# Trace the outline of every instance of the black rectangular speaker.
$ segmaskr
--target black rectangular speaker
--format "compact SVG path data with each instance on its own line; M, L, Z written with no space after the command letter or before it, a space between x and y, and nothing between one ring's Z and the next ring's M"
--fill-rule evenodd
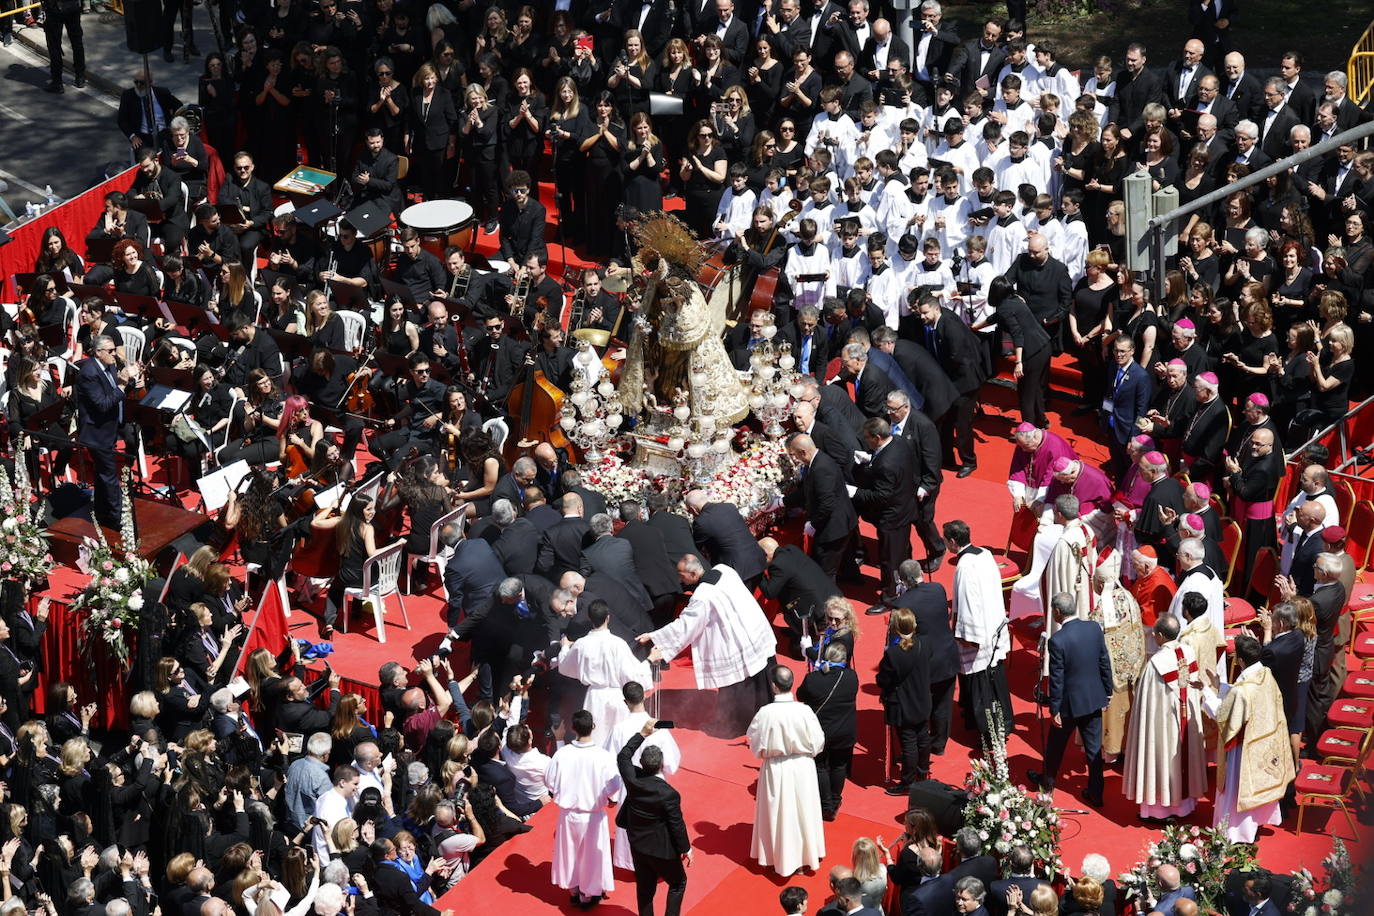
M131 52L138 54L151 54L163 49L164 29L162 8L159 0L124 0L124 17L126 32L126 45Z

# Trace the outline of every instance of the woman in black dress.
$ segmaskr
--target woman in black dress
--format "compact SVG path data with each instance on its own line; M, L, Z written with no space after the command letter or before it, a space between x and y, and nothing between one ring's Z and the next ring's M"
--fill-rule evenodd
M1263 393L1272 403L1276 396L1269 367L1272 358L1278 355L1278 342L1273 330L1273 318L1269 306L1263 301L1248 301L1248 295L1243 303L1245 327L1236 338L1234 348L1222 357L1222 394L1230 402L1240 405L1254 392Z
M217 314L221 322L227 324L236 314L245 317L249 323L256 323L261 304L257 291L252 287L245 269L242 264L236 261L226 261L220 267L215 292L209 309Z
M499 193L497 173L500 156L500 111L488 97L486 91L480 85L469 85L464 94L464 111L459 117L459 129L464 165L469 177L467 185L471 190L469 196L476 204L476 216L488 234L495 234L498 223Z
M202 123L212 145L224 164L235 148L235 127L237 115L233 84L227 75L224 56L216 51L206 55L204 70L198 81L198 102L202 111Z
M1254 215L1257 223L1274 237L1280 232L1282 224L1282 214L1284 209L1290 207L1304 208L1305 202L1293 187L1290 175L1286 170L1277 174L1269 176L1261 185L1254 205Z
M1221 292L1238 299L1242 289L1247 283L1256 282L1264 286L1266 300L1273 284L1274 264L1268 253L1269 234L1258 225L1253 225L1246 231L1240 252L1233 258L1229 267L1223 274Z
M1108 336L1107 347L1119 336L1124 335L1132 339L1135 345L1136 361L1149 370L1157 356L1157 341L1159 334L1159 317L1150 299L1149 293L1145 286L1137 282L1125 271L1127 281L1119 283L1120 295L1120 305L1118 309L1118 318L1114 319L1114 331Z
M680 38L673 38L668 43L660 59L655 65L651 74L652 91L671 96L684 102L684 112L691 93L693 82L690 54L686 43ZM663 140L665 153L671 161L675 161L682 156L686 143L690 120L686 114L659 117L656 124L658 134ZM675 169L671 173L670 187L679 192L683 189Z
M372 523L376 513L376 507L370 495L355 493L342 517L318 518L311 525L317 529L330 530L334 539L334 547L340 558L340 565L327 596L324 613L319 632L322 640L332 637L339 607L344 599L346 588L361 588L363 566L366 560L380 551Z
M623 155L625 179L624 203L643 212L662 210L663 201L660 177L665 164L662 143L654 134L649 115L641 112L631 116L629 135Z
M163 257L162 267L164 275L163 282L163 299L169 302L176 302L198 308L205 308L209 299L209 292L198 271L187 270L182 259L175 255L167 255Z
M805 164L805 150L798 131L796 118L788 116L779 120L777 131L777 148L773 154L772 167L782 170L790 183Z
M268 325L276 330L298 335L305 324L305 304L298 298L295 282L285 274L277 274L268 289L268 305L265 310Z
M722 145L730 162L745 161L751 152L756 134L756 120L742 86L732 85L727 88L713 120L720 136Z
M1205 150L1194 148L1186 157L1183 171L1174 184L1178 192L1180 205L1190 203L1210 193L1215 187L1215 181L1211 173L1211 163ZM1182 236L1187 239L1195 227L1206 218L1206 212L1194 211L1188 218Z
M370 82L367 91L367 126L374 126L382 129L385 148L394 151L403 149L405 131L409 121L410 96L405 86L398 80L398 66L393 58L384 56L376 59L373 64L374 80Z
M1213 248L1213 230L1209 223L1199 221L1193 225L1187 237L1188 253L1179 259L1179 267L1190 285L1205 284L1214 294L1220 284L1220 260Z
M406 356L419 349L419 331L416 325L408 319L405 303L399 299L393 299L387 307L381 327L381 345L384 352L399 356Z
M34 414L51 407L64 399L64 393L56 387L46 364L33 358L21 357L17 360L17 369L7 401L7 411L11 432L27 429L25 424ZM73 451L72 446L63 447L57 444L67 439L62 418L58 416L51 419L37 431L54 436L53 440L32 438L26 433L22 435L22 444L30 480L39 482L39 445L47 449L52 457L52 472L55 478L64 475Z
M454 503L447 476L439 461L429 455L423 455L415 460L404 472L396 491L411 521L405 549L411 557L423 557L429 553L431 530L435 522L453 509Z
M585 185L587 192L586 226L588 253L594 260L609 258L615 227L615 207L623 196L621 172L622 153L626 146L626 132L619 120L610 92L602 91L593 104L592 127L579 146L585 157Z
M144 252L143 245L132 239L123 239L114 246L112 259L115 266L114 275L115 288L117 292L154 297L159 296L161 284L152 267L143 260Z
M712 105L722 100L727 88L740 82L739 70L731 64L725 54L723 42L712 32L706 35L699 46L697 66L693 70L693 111L698 117L709 118L713 112Z
M532 6L524 5L517 10L511 32L511 41L501 56L510 68L527 70L533 73L545 51L545 41L542 35L534 30L535 14Z
M1106 269L1110 261L1110 256L1099 248L1088 252L1085 259L1085 273L1073 290L1073 300L1068 317L1069 334L1079 356L1085 396L1084 413L1095 411L1105 390L1105 339L1112 329L1111 320L1116 308L1119 290L1114 280Z
M253 128L249 133L249 140L259 174L274 181L288 173L296 163L296 140L295 127L292 117L292 100L289 94L288 77L284 75L284 58L281 50L273 49L264 53L264 76L254 93L251 113Z
M314 290L307 297L307 305L306 322L300 333L311 338L313 345L333 350L344 351L348 349L345 344L345 334L342 320L335 314L326 295L318 290Z
M628 122L634 113L649 113L652 62L644 47L643 37L637 29L629 29L624 34L622 51L612 65L606 83L607 89L611 92L617 112L623 122Z
M504 150L509 169L526 172L533 176L538 176L538 164L544 141L544 131L548 123L548 109L543 95L535 88L532 73L523 67L516 71L512 83L513 91L507 99L501 118L504 135Z
M822 86L822 78L812 65L812 56L809 48L799 47L792 54L793 65L790 72L784 75L782 94L779 100L779 110L794 120L795 139L801 142L805 140L813 120L819 110L819 96Z
M1141 149L1141 156L1137 164L1137 170L1146 172L1152 179L1154 192L1173 185L1177 180L1179 172L1177 163L1173 156L1173 142L1170 134L1162 128L1151 131L1144 138Z
M1069 136L1064 146L1059 168L1062 175L1062 193L1071 190L1085 191L1090 174L1092 161L1097 157L1100 147L1097 141L1099 126L1096 118L1089 112L1076 111L1068 118Z
M1206 312L1207 324L1199 329L1199 336L1213 365L1219 365L1225 353L1234 351L1241 328L1237 315L1237 308L1235 303L1227 297L1217 297Z
M284 396L265 369L255 368L248 373L244 386L244 400L237 404L232 421L230 442L221 454L220 463L225 466L239 460L247 461L251 465L262 465L283 460L285 441L275 436L284 407Z
M1328 344L1319 357L1317 353L1308 353L1306 357L1311 372L1314 391L1310 409L1299 414L1296 422L1307 429L1296 441L1305 441L1312 433L1340 420L1349 410L1355 366L1353 359L1354 335L1347 325L1339 325L1327 335Z
M558 10L553 13L550 19L548 40L544 55L540 60L536 76L541 88L547 93L553 93L558 81L568 75L568 67L574 56L574 24L571 13L566 10Z
M460 487L456 497L468 506L468 518L484 517L490 514L492 491L504 471L503 461L490 436L485 431L477 430L464 435L460 445L464 460L467 480Z
M1277 427L1291 443L1304 441L1308 437L1292 438L1290 427L1301 412L1310 408L1315 389L1312 371L1307 359L1307 353L1317 353L1315 327L1304 323L1291 326L1287 332L1287 352L1285 356L1270 358L1268 368L1277 397L1273 402L1272 416Z
M690 133L686 155L680 164L678 171L685 187L686 199L685 221L700 239L713 236L712 225L725 185L728 161L723 149L716 140L716 133L709 120L699 120Z
M67 243L61 229L55 226L49 226L43 232L40 244L40 253L36 259L34 269L35 273L64 277L69 282L81 282L85 269L84 261Z
M1276 285L1271 297L1277 333L1286 335L1289 328L1297 323L1317 319L1316 310L1309 301L1313 283L1313 273L1305 264L1307 252L1298 241L1290 239L1282 243L1279 253L1279 270L1274 279Z
M755 55L744 74L749 103L757 125L768 125L772 123L781 93L784 73L787 67L776 57L773 39L762 34L754 43Z
M584 158L580 149L582 141L593 132L591 117L578 96L576 85L569 76L558 80L550 113L551 139L553 149L555 186L560 227L569 245L578 243L584 236L586 201L584 179Z
M185 411L203 431L211 446L221 446L226 440L226 432L230 422L230 411L233 399L228 386L221 382L215 372L207 366L202 365L192 371L196 386ZM174 435L168 437L169 452L192 462L190 469L192 479L199 474L199 460L210 449L199 435L188 441Z
M1103 243L1111 244L1106 221L1107 210L1112 201L1122 197L1122 182L1130 167L1120 133L1115 124L1108 124L1102 131L1097 154L1091 161L1088 178L1085 187L1087 194L1085 205L1090 243L1094 245Z
M411 109L411 122L406 141L405 151L411 158L411 172L412 182L428 200L446 199L445 160L450 148L452 133L458 121L453 100L447 89L439 85L439 75L431 64L423 64L416 72Z

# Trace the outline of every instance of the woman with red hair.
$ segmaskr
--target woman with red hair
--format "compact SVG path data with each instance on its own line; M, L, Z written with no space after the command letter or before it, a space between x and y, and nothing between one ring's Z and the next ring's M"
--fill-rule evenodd
M320 445L324 435L322 423L311 418L309 400L302 395L293 395L286 399L276 433L281 446L281 458L289 478L296 478L306 473L314 460L316 449Z

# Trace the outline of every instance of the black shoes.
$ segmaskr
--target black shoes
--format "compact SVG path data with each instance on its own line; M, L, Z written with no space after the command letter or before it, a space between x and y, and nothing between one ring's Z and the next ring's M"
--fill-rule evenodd
M910 789L909 784L903 783L896 783L885 788L885 793L890 796L905 797L909 795Z
M971 463L960 466L956 476L961 479L965 478L973 474L977 467L977 463Z
M1027 780L1032 784L1040 791L1046 793L1051 792L1053 788L1052 784L1047 784L1047 780L1044 774L1034 770L1027 770Z
M880 602L865 609L865 615L870 616L876 616L888 613L891 609Z
M84 74L75 77L74 82L75 88L80 89L85 88L87 84Z
M920 562L921 569L928 575L935 573L943 565L944 554L940 553L926 558Z
M62 83L58 82L51 82L44 86L44 91L53 94L64 94L64 87Z

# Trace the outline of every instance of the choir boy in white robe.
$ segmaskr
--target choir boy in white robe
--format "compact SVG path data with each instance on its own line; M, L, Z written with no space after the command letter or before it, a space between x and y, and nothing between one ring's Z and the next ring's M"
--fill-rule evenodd
M852 150L860 135L853 121L844 111L842 105L842 90L837 86L826 86L819 95L822 112L813 119L813 123L804 146L804 151L808 156L819 147L829 148L837 166L841 162L852 162L853 156Z
M921 243L922 259L912 261L912 269L906 273L906 288L915 288L935 296L943 304L949 300L955 290L955 281L949 266L942 260L939 240L933 237L928 237Z
M645 690L642 684L635 680L625 684L622 690L623 701L628 713L608 733L603 746L613 755L618 755L633 736L641 731L650 717L644 707ZM642 744L632 757L633 763L638 767L644 748L651 746L659 747L663 757L660 775L665 778L676 772L681 763L681 752L670 730L656 729ZM634 868L629 840L624 828L618 826L615 831L614 852L614 867L630 870ZM618 805L624 801L625 792L623 785L615 800Z
M707 570L697 556L687 553L677 563L680 581L692 591L688 604L671 624L637 638L642 643L652 642L660 651L663 659L671 660L690 646L697 688L717 688L718 721L736 736L741 733L759 707L766 702L764 670L773 663L777 643L771 624L756 600L734 569L721 563Z
M865 288L869 300L883 313L886 325L895 331L907 306L906 291L901 279L887 261L888 238L884 233L876 233L867 237L866 246L870 268Z
M958 106L954 104L954 90L952 84L943 81L935 86L935 104L926 111L922 120L923 134L929 152L935 154L946 136L945 131L947 125L954 120L962 121L962 114Z
M1084 194L1080 189L1071 189L1061 194L1061 201L1063 237L1061 241L1062 255L1055 256L1065 264L1069 273L1071 282L1075 284L1085 275L1086 256L1089 246L1086 224L1081 212Z
M1073 73L1056 61L1056 52L1049 42L1041 42L1034 48L1035 64L1040 73L1038 84L1040 94L1048 92L1057 95L1060 100L1060 116L1066 120L1072 112L1074 103L1082 91L1077 78Z
M560 809L554 840L552 879L559 888L572 891L572 903L579 905L591 905L609 893L614 886L612 858L606 808L621 789L621 780L614 756L590 738L596 725L588 710L579 710L570 718L575 739L554 753L545 775L545 781L554 802Z
M994 168L995 183L998 188L1015 192L1021 184L1031 184L1040 189L1043 183L1043 171L1040 165L1030 154L1030 139L1028 134L1019 130L1010 132L1007 157L997 162Z
M953 593L954 635L961 654L959 680L960 702L966 725L979 730L986 738L994 728L993 708L1000 707L1003 735L1010 734L1012 722L1010 693L1004 663L1010 651L1009 623L1002 597L1001 572L990 550L972 545L969 526L961 519L943 524L942 533L953 555L956 567Z
M946 123L945 138L930 157L948 164L958 175L961 192L965 193L971 188L972 174L979 166L976 147L965 139L966 129L961 119L955 118Z
M1024 224L1013 214L1017 196L1010 190L999 190L994 197L994 218L987 228L987 257L995 273L1001 275L1011 268L1017 257L1025 251L1028 236Z
M875 209L864 200L861 181L856 175L845 179L842 186L844 200L835 207L832 215L836 225L847 219L855 219L859 221L862 235L866 236L878 228ZM833 250L833 234L831 240Z
M942 260L951 260L955 252L962 248L969 231L969 220L972 210L968 200L961 191L958 174L950 169L940 169L935 177L940 194L932 199L930 205L930 216L927 222L928 229L934 232L941 245Z
M1114 65L1110 57L1102 56L1094 66L1094 75L1088 79L1084 85L1082 93L1094 97L1094 104L1091 112L1099 121L1099 130L1103 128L1110 122L1111 112L1109 102L1116 97L1116 84L1114 78Z
M1062 261L1066 245L1064 225L1054 216L1053 199L1047 194L1039 194L1033 205L1033 217L1026 229L1030 232L1037 232L1046 238L1051 257Z
M869 274L869 264L865 244L861 241L862 227L860 221L842 218L830 246L830 263L831 277L835 285L837 294L842 296L850 289L863 286Z
M824 749L825 736L814 710L796 700L792 692L794 677L791 670L778 664L768 670L773 702L759 710L749 725L747 734L751 752L762 760L756 792L756 807L750 854L761 866L772 868L784 879L800 869L816 869L825 855L824 827L814 758Z
M816 240L823 246L827 245L833 233L833 222L837 214L836 208L831 199L832 180L825 176L818 176L811 179L809 190L809 198L804 204L798 215L799 220L812 219L816 227ZM801 239L799 231L793 238L794 242Z
M728 173L731 185L721 196L718 206L714 227L718 238L741 238L750 225L757 198L755 192L747 187L748 171L744 163L738 162L731 165Z
M1179 641L1180 620L1167 612L1158 619L1152 632L1160 648L1150 657L1138 680L1128 729L1124 765L1124 790L1126 797L1139 805L1141 818L1152 821L1170 817L1187 817L1195 809L1197 799L1206 789L1206 758L1202 716L1202 676L1191 647Z
M563 648L558 657L558 669L561 674L579 681L588 688L583 704L595 719L597 731L592 735L594 741L601 742L626 712L621 691L626 682L651 683L653 666L661 657L657 649L651 650L647 660L638 660L627 642L609 630L611 611L608 602L597 599L587 607L588 620L594 628L573 643L562 637Z
M818 243L818 229L815 219L803 218L798 221L797 242L789 251L784 267L784 273L793 292L793 307L798 309L806 305L819 306L824 298L836 295L836 279L832 270L830 251L823 245Z
M771 169L768 174L763 192L759 196L759 205L767 206L773 211L775 221L790 211L790 206L794 196L792 190L784 184L785 173L780 169Z
M902 172L909 174L912 169L928 166L928 151L925 145L920 139L920 121L915 118L905 118L900 123L899 141L894 150L898 157L899 167Z
M1000 97L994 105L990 117L1004 124L1004 132L1008 137L1017 132L1023 132L1028 135L1033 131L1035 117L1037 110L1023 95L1023 79L1016 74L1010 73L1000 81Z
M897 122L882 118L880 106L870 100L866 100L861 106L860 122L855 126L857 134L852 150L855 166L861 158L872 158L881 150L893 148L897 143Z
M999 170L999 165L1007 159L1009 154L1009 149L1004 130L1003 125L995 121L987 120L980 129L980 138L975 145L976 152L981 166L992 169L996 175Z

